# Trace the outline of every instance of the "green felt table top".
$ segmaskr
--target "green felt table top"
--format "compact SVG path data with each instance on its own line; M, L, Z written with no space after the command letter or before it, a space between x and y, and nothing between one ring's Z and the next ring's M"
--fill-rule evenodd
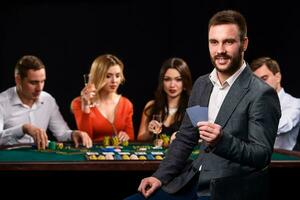
M93 148L89 149L84 148L80 148L76 149L70 146L61 150L53 150L49 149L43 150L38 150L34 148L30 147L25 147L17 149L4 150L0 150L0 162L62 162L87 161L86 156L86 152L97 152L101 153L105 149L103 146L99 146L95 145ZM127 147L123 147L121 152L130 152L131 154L138 151L141 147L147 149L146 152L148 153L156 151L165 152L167 149L153 149L151 145L147 145L143 144L141 145L135 144L131 144ZM288 155L277 153L273 153L272 160L285 161L298 160L300 161L299 157ZM199 149L195 149L192 154L191 158L196 158L199 153Z
M75 161L86 161L86 152L96 152L101 153L109 149L99 145L94 145L91 149L83 148L75 148L70 145L61 149L52 150L50 149L42 150L38 150L32 147L23 147L15 149L14 148L7 150L0 150L0 162L46 162L50 161L57 162L64 161L62 162ZM153 149L153 145L143 145L131 144L126 147L122 147L122 152L128 152L132 154L141 150L138 149L142 148L146 149L146 153L155 152L165 152L167 149Z

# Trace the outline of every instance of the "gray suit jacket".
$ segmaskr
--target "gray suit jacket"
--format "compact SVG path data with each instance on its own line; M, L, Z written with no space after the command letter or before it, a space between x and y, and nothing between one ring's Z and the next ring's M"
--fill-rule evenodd
M209 186L212 179L231 176L243 176L262 169L266 167L270 162L280 116L281 116L280 105L276 91L270 87L253 74L248 65L247 66L231 87L220 109L215 122L222 126L223 134L216 146L212 149L205 147L208 151L204 151L200 153L197 159L192 162L187 161L193 149L198 143L199 136L198 129L193 127L188 116L185 115L178 134L176 140L170 145L168 153L158 169L153 175L155 177L162 181L163 189L170 193L174 193L178 191L188 183L201 168L198 184L199 184L198 191L204 193L209 191ZM213 87L208 74L198 78L193 87L192 94L189 101L189 107L195 105L208 106L210 95Z

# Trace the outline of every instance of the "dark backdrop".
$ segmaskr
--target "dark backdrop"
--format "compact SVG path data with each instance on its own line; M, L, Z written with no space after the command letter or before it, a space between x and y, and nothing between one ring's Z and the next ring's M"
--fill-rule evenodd
M270 56L276 59L281 65L285 90L295 96L300 98L300 92L297 80L299 37L300 33L299 10L297 6L282 1L264 2L254 2L250 0L239 1L227 0L185 1L180 2L167 1L107 0L102 2L86 1L73 2L69 1L13 1L1 3L0 16L0 92L14 85L13 69L17 59L26 54L35 54L43 60L47 69L47 78L45 89L55 97L63 115L71 128L75 128L75 122L69 108L71 100L78 95L83 86L83 74L87 72L94 58L101 54L108 53L115 54L124 62L126 82L120 87L120 92L134 103L135 112L134 117L135 130L137 132L143 107L147 101L153 98L153 93L156 87L159 70L163 61L172 56L180 57L187 61L191 69L194 80L200 75L210 72L212 68L209 57L207 41L207 24L210 17L217 11L224 9L235 9L243 13L248 23L248 33L250 44L246 54L246 62L261 56Z

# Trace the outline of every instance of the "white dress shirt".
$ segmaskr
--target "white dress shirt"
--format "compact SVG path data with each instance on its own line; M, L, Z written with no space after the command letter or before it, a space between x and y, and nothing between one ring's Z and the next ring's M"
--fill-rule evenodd
M274 148L279 148L283 149L292 150L296 143L297 137L299 132L300 124L300 99L296 98L285 92L283 88L278 92L278 94L280 102L282 115L281 116L279 123L277 135L274 146Z
M71 140L71 136L72 130L70 130L68 126L64 120L60 112L57 104L54 98L48 93L43 91L40 95L39 99L30 107L22 103L16 91L16 86L8 89L0 94L0 145L11 145L21 143L33 143L34 141L32 137L27 134L24 134L22 127L25 123L29 123L39 128L46 130L49 128L58 141L67 141Z
M246 67L246 65L245 61L243 61L243 65L231 76L222 84L224 85L221 84L218 77L216 68L215 67L211 73L210 72L209 78L213 85L213 89L209 100L208 111L208 121L210 122L214 122L222 105L225 98L231 87L235 81ZM206 148L206 145L201 146L200 148ZM199 171L201 171L202 167L200 164ZM199 141L202 142L202 140Z
M214 122L216 118L222 104L226 96L232 85L241 73L245 68L247 63L243 62L243 65L231 76L225 81L223 85L222 86L218 78L216 69L214 68L209 77L213 85L213 89L210 97L208 109L208 121L213 122Z

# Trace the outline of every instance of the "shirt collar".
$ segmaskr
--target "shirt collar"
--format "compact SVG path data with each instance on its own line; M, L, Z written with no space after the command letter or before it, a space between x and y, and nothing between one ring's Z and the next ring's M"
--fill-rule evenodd
M285 92L283 88L281 88L281 89L278 93L279 99L282 99L285 94Z
M231 86L241 73L246 67L246 63L244 60L243 63L241 67L231 76L224 82L223 86L221 86L221 85L217 76L217 71L215 67L211 73L210 73L209 77L213 85L218 84L220 87L224 87L228 86L226 85Z
M20 98L19 99L19 95L17 93L16 87L14 87L11 95L11 99L12 105L14 105L23 104Z
M27 105L23 104L17 92L17 91L16 87L14 87L11 95L11 99L12 105L22 105L27 107ZM41 99L40 101L41 97L42 93L41 92L39 99L34 103L32 107L33 108L41 103L42 105L43 103L43 102Z

